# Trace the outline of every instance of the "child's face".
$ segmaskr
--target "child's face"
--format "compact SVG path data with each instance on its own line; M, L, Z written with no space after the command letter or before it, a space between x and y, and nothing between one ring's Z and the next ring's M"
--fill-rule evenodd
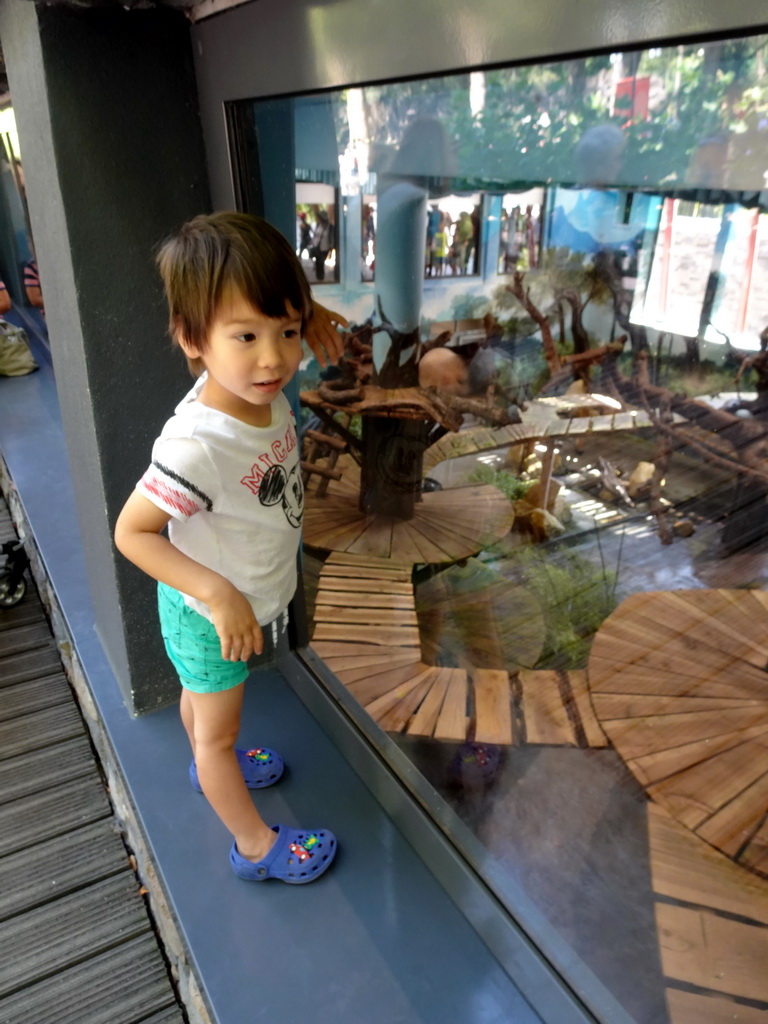
M225 296L210 325L206 350L200 353L195 346L183 346L188 354L201 359L209 375L198 398L201 402L252 425L265 426L271 422L270 405L297 371L302 355L301 330L302 318L299 312L287 305L285 317L275 319L265 316L238 293L230 293Z

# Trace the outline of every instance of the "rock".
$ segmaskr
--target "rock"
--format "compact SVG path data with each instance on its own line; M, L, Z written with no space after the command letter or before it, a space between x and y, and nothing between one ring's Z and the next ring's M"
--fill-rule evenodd
M685 538L691 536L695 531L695 525L690 519L684 518L673 523L672 527L673 533L677 536Z
M565 532L565 527L551 513L544 509L534 508L530 514L530 522L534 537L538 542L561 534Z

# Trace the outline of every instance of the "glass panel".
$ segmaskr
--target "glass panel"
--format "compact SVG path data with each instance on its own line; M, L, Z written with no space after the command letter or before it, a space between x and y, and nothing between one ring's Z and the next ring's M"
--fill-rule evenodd
M548 957L606 1024L755 1019L768 1011L765 957L768 952L768 542L768 113L767 36L753 36L347 89L278 101L295 136L239 171L261 187L268 211L275 166L294 166L297 245L310 278L317 273L299 223L326 209L336 229L320 300L350 320L343 364L323 371L308 351L300 376L306 499L304 567L313 647L339 680L337 692L376 736L386 732L440 796L440 824ZM261 102L240 104L242 121L265 122Z

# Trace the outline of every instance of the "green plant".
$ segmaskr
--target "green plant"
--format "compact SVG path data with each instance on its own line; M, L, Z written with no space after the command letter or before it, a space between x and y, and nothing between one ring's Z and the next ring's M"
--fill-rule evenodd
M519 548L511 564L515 582L526 586L538 600L542 607L546 629L544 645L537 668L576 668L585 663L594 633L617 605L615 592L617 574L571 551L563 550L556 553L540 547Z
M495 485L511 502L524 498L528 491L533 485L534 481L523 481L508 471L481 464L472 473L468 479L472 483Z

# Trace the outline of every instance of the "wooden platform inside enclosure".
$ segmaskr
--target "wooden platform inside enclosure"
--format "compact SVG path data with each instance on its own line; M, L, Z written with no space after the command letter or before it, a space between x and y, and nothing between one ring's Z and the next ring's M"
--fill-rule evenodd
M619 431L633 431L652 426L651 420L643 409L609 414L562 417L557 414L565 408L578 409L577 396L572 396L568 402L563 399L538 399L529 403L521 423L497 428L479 426L445 435L428 449L424 457L423 467L425 476L439 463L448 459L506 447L526 442ZM589 409L589 402L584 402L584 407ZM676 421L682 422L682 417L676 417Z
M385 730L450 742L474 741L505 746L520 742L604 746L607 742L591 710L584 672L512 672L481 668L442 668L423 662L411 580L412 566L385 560L333 552L326 562L319 576L312 647L369 714Z
M14 608L0 608L0 1020L20 1024L49 1021L73 1024L102 1024L120 1019L121 1024L182 1024L182 1016L126 850L122 843L84 724L66 678L40 599L28 576L27 596ZM0 542L16 538L4 504L0 500Z
M451 562L468 557L509 533L514 518L511 503L497 488L485 485L424 493L416 507L414 517L408 521L387 517L365 515L359 511L360 469L349 455L342 455L335 468L343 473L341 481L331 480L324 495L315 494L316 485L312 480L306 488L303 533L304 543L314 548L392 560L397 563L418 564L437 564Z
M652 799L701 839L740 865L768 878L768 594L754 590L688 590L636 594L626 599L602 625L595 638L589 662L589 684L596 713L609 739Z

